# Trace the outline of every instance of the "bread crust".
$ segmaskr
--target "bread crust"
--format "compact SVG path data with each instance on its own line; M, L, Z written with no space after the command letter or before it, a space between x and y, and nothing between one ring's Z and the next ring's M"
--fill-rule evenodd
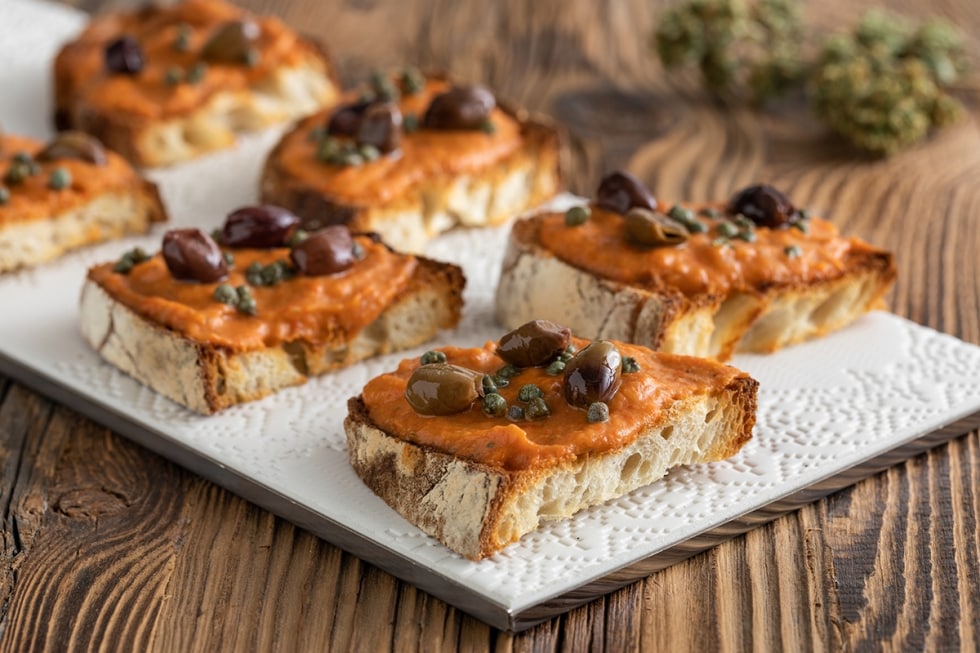
M101 52L110 39L120 35L113 29L122 21L133 19L137 25L152 20L169 28L196 10L203 23L233 16L244 17L246 13L216 0L189 0L172 7L147 7L132 14L121 12L100 16L75 40L67 44L59 51L54 64L55 96L55 125L59 130L74 129L88 132L137 165L148 167L173 165L233 145L238 135L285 123L334 103L339 97L339 83L333 62L326 48L316 40L296 35L291 47L292 61L271 68L260 76L249 76L247 83L211 89L174 109L151 115L130 110L127 105L102 102L103 97L119 91L114 86L89 82L94 76L76 71L81 61L90 57L93 47ZM141 83L151 85L158 82L148 78Z
M586 455L547 466L515 471L462 459L429 447L417 445L382 430L371 419L361 396L350 399L345 424L350 461L356 473L369 488L411 523L463 556L475 561L492 555L538 527L542 520L564 519L581 510L615 498L662 478L670 468L680 465L722 460L735 454L750 439L755 420L758 383L750 377L740 375L721 388L677 402L662 418L619 449Z
M848 324L862 314L883 305L883 297L895 280L896 270L892 255L882 250L859 251L848 257L841 274L813 281L796 278L788 282L772 282L723 294L685 294L674 288L651 290L607 279L564 262L539 244L538 222L533 217L515 223L510 233L496 296L496 312L499 322L512 328L531 319L550 319L560 321L582 337L618 339L667 352L727 360L736 352L768 353L789 345L824 335Z
M403 292L371 323L350 338L315 345L302 341L287 342L282 345L239 351L196 341L144 318L114 298L90 276L83 285L80 301L80 326L83 337L104 359L157 392L199 413L211 414L233 405L262 398L283 388L304 383L308 378L348 366L365 358L419 345L433 337L438 329L454 327L460 319L465 279L457 266L419 258L419 264Z
M286 207L306 220L312 229L332 224L348 224L353 230L378 232L385 241L403 251L420 251L429 239L456 226L485 226L498 225L554 196L561 186L560 160L560 131L551 121L541 116L535 116L502 103L497 105L520 125L522 146L509 157L474 174L463 177L446 175L430 177L388 201L355 203L323 192L291 174L282 162L293 135L308 128L309 121L324 122L325 115L309 119L297 125L281 139L268 156L261 177L261 196L263 202Z

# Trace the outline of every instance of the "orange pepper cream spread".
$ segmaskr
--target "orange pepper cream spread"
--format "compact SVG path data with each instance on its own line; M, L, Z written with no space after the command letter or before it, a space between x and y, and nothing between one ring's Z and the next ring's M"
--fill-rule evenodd
M723 296L734 291L751 291L779 285L789 286L837 279L851 268L851 262L883 251L857 238L840 236L834 224L796 209L786 196L769 185L750 186L735 194L727 205L685 206L677 203L664 213L658 209L662 206L638 180L623 172L609 174L599 186L596 198L588 207L577 206L564 213L551 213L536 217L540 245L568 264L601 277L653 291L668 293L678 291L687 296L710 295Z
M730 366L703 359L654 352L645 348L614 341L589 341L572 337L568 329L545 320L535 320L478 349L448 347L427 352L419 359L404 360L395 371L370 380L361 395L369 417L376 427L405 441L471 461L511 471L535 469L583 456L616 450L631 443L643 433L667 421L676 402L727 387L736 379L748 379L748 375ZM734 450L750 438L751 424Z
M416 257L396 253L369 235L353 235L346 226L337 225L309 234L298 229L299 218L278 206L247 206L230 213L216 240L199 229L176 229L165 233L161 253L151 256L139 250L128 251L118 262L99 265L91 269L88 276L115 298L140 316L194 340L238 353L300 340L315 346L348 341L375 319L404 290L418 263Z
M70 98L104 114L121 113L143 119L166 119L188 113L201 106L216 93L246 89L278 68L292 67L311 55L322 56L317 46L299 37L277 18L253 16L233 5L215 0L186 0L170 7L149 6L136 12L108 14L94 19L77 39L66 46L59 56L56 68L59 111ZM69 117L62 115L56 119L62 126Z

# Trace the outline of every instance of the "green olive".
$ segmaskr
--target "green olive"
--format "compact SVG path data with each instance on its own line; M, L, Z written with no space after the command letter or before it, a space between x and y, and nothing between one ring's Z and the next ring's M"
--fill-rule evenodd
M533 367L547 364L568 346L571 336L570 330L547 320L533 320L504 335L499 341L497 353L506 362L519 367Z
M595 341L579 352L566 363L563 381L563 393L566 400L570 405L585 409L595 402L608 402L619 389L622 371L622 357L616 346L607 341Z
M203 45L201 56L206 60L219 63L238 64L248 64L250 56L254 55L254 45L260 35L261 29L256 22L249 20L242 20L238 21L228 21L219 26Z
M441 363L433 363L418 367L409 378L405 392L405 398L416 412L423 415L449 415L467 410L483 392L483 374L457 365Z
M687 229L676 221L660 213L642 208L633 208L628 211L625 217L625 222L627 234L630 240L637 244L649 247L669 246L678 244L685 241L689 235Z

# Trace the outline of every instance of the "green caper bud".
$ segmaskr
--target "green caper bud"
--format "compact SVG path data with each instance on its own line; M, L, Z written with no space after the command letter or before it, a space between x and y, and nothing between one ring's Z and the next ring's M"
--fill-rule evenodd
M4 177L5 183L12 185L20 184L32 175L32 167L30 163L20 162L22 161L13 160Z
M563 352L558 355L557 360L562 362L566 362L573 357L577 350L574 344L570 344Z
M568 226L579 226L587 222L591 214L591 210L586 206L579 205L568 209L565 214L565 224Z
M802 254L802 250L799 246L794 244L784 247L784 252L788 258L797 258Z
M533 400L534 398L543 397L544 393L541 388L534 384L526 384L520 388L518 395L518 400L524 403L527 403Z
M70 172L65 168L59 167L52 170L50 174L48 185L51 189L58 190L62 190L70 186L72 182L72 178Z
M525 413L524 408L520 406L515 404L510 406L507 411L507 416L509 420L516 421L521 421L525 419Z
M557 359L550 363L546 369L546 373L551 376L556 376L560 374L564 371L565 365L565 361Z
M497 393L498 387L491 375L485 374L482 379L482 383L484 395L487 395L493 393Z
M10 194L9 190L5 187L0 187L0 206L5 205L9 202Z
M494 392L484 395L483 400L483 411L489 416L500 417L506 415L508 406L507 401L499 394Z
M443 363L435 363L418 367L409 378L405 392L405 398L416 412L423 415L448 415L466 411L481 394L483 374L455 365Z
M640 367L637 361L634 357L623 357L622 362L622 373L634 373L639 371Z
M500 377L507 379L513 378L519 375L521 371L519 368L511 364L507 364L500 368L497 372L495 376Z
M235 261L234 256L231 252L227 251L223 251L223 257L227 266L230 267L234 266Z
M599 401L608 402L615 394L619 387L622 371L622 359L619 351L610 341L594 341L566 363L563 381L563 393L566 400L570 405L581 408L586 408L591 404Z
M496 354L512 365L520 367L532 367L546 364L553 359L567 347L570 341L571 333L569 329L547 320L533 320L504 335L499 342Z
M605 422L609 420L609 409L607 404L603 402L594 402L588 406L587 413L587 418L588 422L593 423Z
M222 303L234 306L238 304L238 294L232 286L226 283L221 283L214 289L214 299Z
M447 359L446 354L441 351L432 350L424 352L420 360L422 365L428 365L436 363L446 363Z
M202 62L198 62L189 69L186 76L187 83L192 84L197 84L202 81L207 71L207 66Z
M717 231L720 237L731 239L737 236L739 232L739 228L733 222L725 221L718 224Z
M534 420L545 418L550 415L550 409L543 397L534 397L528 404L524 412L527 419Z
M713 219L717 219L720 215L720 211L713 207L706 207L708 208L703 208L698 211L698 215L706 217Z
M509 377L497 374L491 376L492 381L494 385L498 388L503 388L509 386L510 382Z
M419 120L417 115L413 113L407 113L403 117L402 127L405 133L413 133L419 130Z

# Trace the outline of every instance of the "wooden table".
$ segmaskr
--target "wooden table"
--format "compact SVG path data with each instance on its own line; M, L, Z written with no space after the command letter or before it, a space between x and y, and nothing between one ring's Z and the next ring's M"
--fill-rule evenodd
M793 650L977 650L980 646L980 439L975 432L520 635L499 632L20 385L0 377L0 492L3 520L0 554L0 648L13 651L105 647L121 650L584 650L705 650L755 648ZM787 101L767 112L719 107L693 93L672 91L647 43L661 3L648 0L523 2L248 0L245 4L327 39L348 82L376 67L412 62L490 84L506 97L554 116L568 127L567 178L571 190L589 194L604 171L626 167L650 183L658 197L715 199L756 180L770 180L807 205L831 214L845 229L894 250L902 274L888 301L896 314L980 344L980 112L974 87L961 92L972 109L967 119L920 147L884 162L861 158L826 134L799 102ZM980 63L980 5L973 0L894 0L891 5L913 15L945 14L971 35L970 52ZM825 1L806 5L808 23L822 29L853 22L867 1ZM82 0L83 9L100 10L133 4L131 0Z

